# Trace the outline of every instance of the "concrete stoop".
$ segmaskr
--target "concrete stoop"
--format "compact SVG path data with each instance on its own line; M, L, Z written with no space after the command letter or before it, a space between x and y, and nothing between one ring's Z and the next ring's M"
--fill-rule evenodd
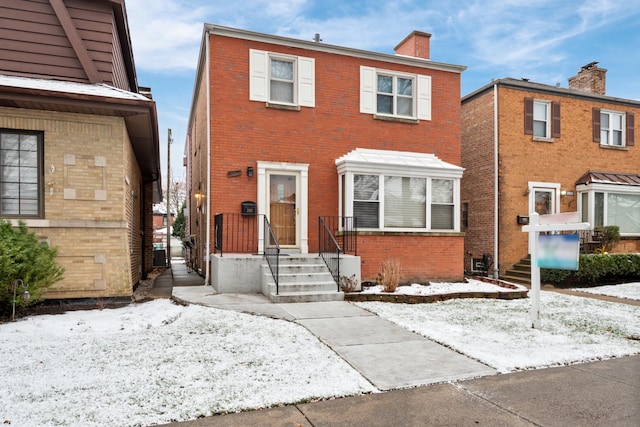
M280 258L279 271L279 281L278 292L270 269L266 261L261 267L262 282L261 287L262 292L271 302L278 303L344 301L344 292L338 290L337 286L323 260L319 257L302 257L288 256Z

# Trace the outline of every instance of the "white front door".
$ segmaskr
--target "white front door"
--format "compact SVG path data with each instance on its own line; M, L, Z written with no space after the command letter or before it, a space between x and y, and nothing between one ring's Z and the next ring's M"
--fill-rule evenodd
M528 188L529 194L528 209L529 215L535 212L541 215L560 213L560 184L556 183L536 182L528 182ZM529 249L529 253L531 253L531 243L530 241Z
M307 164L265 162L257 161L258 174L257 187L258 213L265 215L281 248L290 249L304 253L308 253L308 168ZM262 251L264 247L264 224L259 222L259 237L258 250Z

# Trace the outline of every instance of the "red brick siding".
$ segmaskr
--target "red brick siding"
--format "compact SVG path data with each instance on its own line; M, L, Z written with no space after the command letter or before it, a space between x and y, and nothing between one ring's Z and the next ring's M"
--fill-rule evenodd
M247 166L255 167L257 161L309 163L309 251L317 251L317 216L338 214L338 178L334 160L356 148L367 148L432 153L447 162L460 165L460 74L425 69L320 52L316 52L218 36L210 36L210 65L211 124L210 133L212 143L211 164L211 215L220 212L239 212L241 201L256 200L256 177L250 178L245 174ZM359 113L359 71L361 65L402 72L432 75L432 120L413 124L375 120L371 115ZM315 58L315 86L316 106L312 108L301 107L301 111L289 111L267 108L264 103L249 101L249 48ZM458 266L462 261L462 242L459 252L440 267L448 271L450 276L462 271ZM385 237L385 245L392 247L398 239ZM227 178L227 172L241 170L241 176ZM407 263L407 271L413 271L411 266ZM428 242L432 237L422 237Z
M461 184L461 202L468 202L468 227L466 231L464 251L468 258L481 258L484 253L494 254L494 234L495 196L494 190L495 168L494 141L494 99L493 91L488 91L479 96L472 99L464 104L461 115L462 127L462 165L465 169Z
M390 258L397 258L400 262L402 283L424 283L428 281L459 280L463 279L463 257L461 256L464 244L463 237L394 235L395 236L358 236L358 252L362 260L361 271L362 281L375 281L383 261Z

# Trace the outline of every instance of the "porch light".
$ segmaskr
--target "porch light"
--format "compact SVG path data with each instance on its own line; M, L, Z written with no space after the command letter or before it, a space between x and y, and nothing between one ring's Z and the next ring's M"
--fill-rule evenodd
M249 177L253 177L254 175L254 168L252 166L248 166L247 169L247 176Z
M199 207L201 206L201 204L203 196L202 194L198 192L198 193L195 194L196 202L196 206Z
M19 285L22 289L22 292L20 296L23 302L28 302L30 298L30 294L28 290L28 285L25 284L22 279L18 279L14 282L13 289L12 312L12 321L15 321L15 309L17 292L17 288Z

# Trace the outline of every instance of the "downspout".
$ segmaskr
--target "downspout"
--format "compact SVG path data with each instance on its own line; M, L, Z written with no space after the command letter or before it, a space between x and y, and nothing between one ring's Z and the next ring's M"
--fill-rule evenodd
M209 44L209 39L210 35L208 29L205 33L205 56L206 60L204 70L205 74L206 94L206 130L207 134L206 138L207 150L207 184L206 233L206 242L205 246L206 264L205 285L210 285L210 266L211 228L211 131L210 126L211 122L210 117L210 109L209 60L210 53Z
M494 261L494 266L493 277L497 279L499 276L499 267L498 263L499 259L499 200L498 201L499 193L499 179L498 175L499 171L498 146L499 139L498 134L498 87L496 83L494 83L494 143L494 253L493 257Z

